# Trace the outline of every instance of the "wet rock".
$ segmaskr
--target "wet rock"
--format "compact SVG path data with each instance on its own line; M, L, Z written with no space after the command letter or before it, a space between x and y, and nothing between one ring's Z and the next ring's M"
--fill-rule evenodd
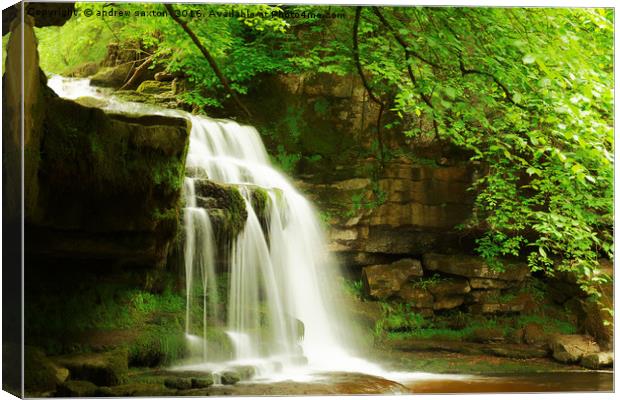
M583 335L556 335L550 339L549 345L554 359L564 363L578 363L584 355L590 353L595 353L599 352L599 346L591 337Z
M403 284L398 293L399 297L404 300L413 307L418 308L432 308L434 300L432 295L428 290L418 287L414 283L408 282Z
M470 285L466 279L447 279L428 286L428 290L435 296L439 296L439 297L451 295L455 295L466 294L471 291Z
M97 386L90 381L80 380L70 380L60 384L55 394L60 397L92 397L96 395L97 391Z
M384 299L398 293L403 284L412 278L423 276L423 271L419 261L411 259L403 259L390 264L365 267L362 272L362 278L364 285L365 291L369 296L379 299Z
M600 352L596 353L585 354L581 360L580 365L586 368L597 370L599 369L613 367L613 362L614 356L613 352Z
M548 335L546 334L542 325L537 323L531 323L524 326L523 331L523 339L525 343L530 344L543 344L548 342Z
M458 307L464 303L464 296L447 295L449 296L444 296L435 298L433 305L433 310L443 310L452 309Z
M239 366L234 369L239 375L241 380L248 380L252 378L256 373L256 367L249 365L247 366Z
M221 374L220 380L221 378L221 383L225 385L233 385L240 381L242 379L241 378L238 372L232 371L226 371Z
M172 377L170 378L166 378L164 381L164 385L169 388L173 389L182 390L187 390L192 388L193 386L192 378Z
M56 362L69 370L70 374L73 379L90 381L100 386L113 386L121 384L125 380L128 370L128 354L126 349L119 349L110 352L102 353L85 353L62 356L55 359Z
M530 273L527 264L503 260L505 271L497 271L490 268L482 258L473 256L463 255L447 255L432 253L428 253L423 256L423 264L425 269L472 278L498 279L508 281L521 281Z
M191 378L191 387L194 388L205 388L210 386L214 384L214 380L212 375L201 375L201 377L199 378Z
M69 375L69 371L65 368L58 366L48 358L45 355L40 349L27 345L24 349L24 388L27 392L32 393L46 392L55 389L57 385L65 381Z

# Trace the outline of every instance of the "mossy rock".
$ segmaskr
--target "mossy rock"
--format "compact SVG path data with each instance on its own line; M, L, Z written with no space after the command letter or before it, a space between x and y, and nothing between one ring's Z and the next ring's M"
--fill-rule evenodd
M137 93L144 94L148 94L152 95L161 94L172 91L172 86L170 82L164 82L153 80L148 80L141 83L136 90Z
M39 174L39 199L36 209L29 217L29 222L36 226L53 228L54 232L31 242L30 250L54 254L59 257L83 257L112 260L148 266L161 265L165 260L170 243L175 239L181 210L180 196L184 178L184 166L189 140L189 122L181 118L119 114L108 114L99 109L85 107L71 101L55 98L49 100L49 111L45 122ZM67 232L66 236L58 235L58 231Z
M30 346L25 346L24 351L24 389L29 393L39 393L54 390L58 384L60 384L66 380L69 374L66 368L61 367L52 362L40 349Z
M266 190L259 187L254 187L251 192L251 203L252 207L257 215L261 220L268 218L268 212L269 196Z
M132 63L125 63L117 66L111 67L105 67L100 69L96 74L92 76L90 83L95 86L106 87L110 87L117 88L123 85L123 84L128 77L132 67Z
M83 380L89 381L101 386L114 386L123 383L126 379L128 368L128 355L127 350L122 348L113 351L102 353L86 353L67 355L55 358L56 362L69 370L72 379Z
M195 179L195 185L198 205L207 208L209 213L210 218L218 236L223 239L233 239L241 232L245 225L248 216L246 208L245 201L242 196L237 187L230 185L218 184L206 179Z
M233 385L237 383L241 380L241 378L240 374L236 371L225 371L221 374L220 379L222 384L227 385Z

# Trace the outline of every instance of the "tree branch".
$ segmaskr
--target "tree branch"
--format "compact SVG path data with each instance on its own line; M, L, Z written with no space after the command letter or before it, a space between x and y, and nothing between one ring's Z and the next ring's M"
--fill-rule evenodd
M402 37L400 36L396 30L387 20L376 6L373 6L373 11L377 16L385 27L391 32L399 44L403 47L408 58L412 55L417 58L421 61L427 64L436 68L442 69L442 67L438 64L429 60L425 57L421 55L417 52L409 48L409 47Z
M239 99L236 92L231 88L227 79L222 73L215 60L208 51L202 44L200 40L188 26L188 25L177 16L173 7L171 4L163 4L172 18L177 24L179 24L192 40L207 60L211 68L221 83L231 96L237 105L245 112L248 117L251 117L251 113Z
M464 76L470 74L476 74L484 76L491 78L494 82L503 92L507 101L516 106L526 111L528 108L522 105L515 102L511 93L505 84L502 83L496 76L492 74L487 72L474 69L466 69L463 62L461 55L459 53L459 67L462 75Z
M361 65L359 52L358 31L362 7L357 5L353 27L353 47L354 59L357 71L362 81L362 83L372 101L379 105L379 112L376 125L377 125L377 139L380 150L381 164L384 162L384 150L381 123L383 112L386 106L373 92L365 76Z
M373 6L373 11L381 21L384 26L391 32L399 44L404 50L407 63L407 71L410 79L413 85L417 87L417 81L411 65L410 60L412 55L424 62L436 68L441 68L440 66L428 60L409 48L407 44L398 33L385 18L376 6ZM420 96L425 103L429 108L434 109L431 96L426 95L420 91ZM439 135L437 123L433 115L433 125L435 137Z
M127 80L125 84L120 88L117 90L123 90L129 87L135 82L137 78L139 78L152 62L152 57L147 57L145 61L136 68L133 74L129 80Z

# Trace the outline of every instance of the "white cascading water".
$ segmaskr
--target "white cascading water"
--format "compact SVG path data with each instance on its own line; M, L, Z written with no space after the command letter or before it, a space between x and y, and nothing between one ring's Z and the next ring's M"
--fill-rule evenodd
M188 118L191 122L190 144L186 164L187 171L194 175L185 178L184 253L187 304L185 332L193 358L176 368L182 369L220 371L231 365L251 365L258 369L258 379L274 381L283 380L310 380L315 372L340 371L360 372L399 380L425 377L432 379L432 374L389 372L355 355L355 336L333 295L338 289L333 287L337 282L336 266L331 262L322 229L313 207L292 185L286 177L272 166L259 134L253 127L240 125L232 121L211 119L176 110L118 100L108 92L91 87L88 79L65 78L55 75L47 83L59 96L70 99L93 97L106 103L101 107L112 112L155 114ZM230 244L223 247L228 254L216 254L222 247L217 245L208 210L200 206L200 186L205 177L214 182L235 187L243 197L248 212L244 228ZM211 347L208 332L210 328L224 329L235 351L225 357ZM227 259L229 273L226 299L218 298L216 259ZM263 189L267 194L267 226L263 226L251 202L252 191ZM228 308L224 311L218 306L223 300Z
M345 320L341 316L336 303L331 299L335 265L330 262L323 234L315 212L309 202L295 190L286 177L272 167L258 132L250 126L243 126L231 121L216 120L190 115L192 126L186 168L215 182L236 186L244 198L248 215L244 229L231 245L229 258L230 271L227 316L227 332L235 347L234 363L254 365L261 360L276 360L283 370L299 367L307 357L308 367L322 369L329 361L329 369L351 369L351 360L347 352L344 337L340 334ZM251 202L251 193L258 188L267 192L268 227L265 233ZM190 238L196 228L186 223L186 237ZM188 198L195 193L186 190L187 204L195 204L195 199ZM188 182L202 178L187 177ZM194 250L187 248L191 257Z

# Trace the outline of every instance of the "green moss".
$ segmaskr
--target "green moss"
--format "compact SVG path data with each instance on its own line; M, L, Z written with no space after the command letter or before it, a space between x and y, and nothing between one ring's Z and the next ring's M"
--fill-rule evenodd
M258 187L257 187L252 190L251 195L251 203L254 210L260 219L266 219L268 216L268 212L269 196L266 190Z
M162 365L169 365L174 362L187 356L188 354L187 342L184 335L184 329L178 318L162 317L158 324L150 324L143 327L142 334L129 345L129 365L133 367L138 366L152 367Z
M172 90L171 83L167 82L161 82L153 80L148 80L143 82L142 82L136 90L137 93L146 94L158 94L166 92L170 92Z
M195 181L197 195L209 199L208 213L217 235L223 241L234 239L244 228L247 218L247 212L244 199L237 187L229 185L218 184L205 179L201 179Z

